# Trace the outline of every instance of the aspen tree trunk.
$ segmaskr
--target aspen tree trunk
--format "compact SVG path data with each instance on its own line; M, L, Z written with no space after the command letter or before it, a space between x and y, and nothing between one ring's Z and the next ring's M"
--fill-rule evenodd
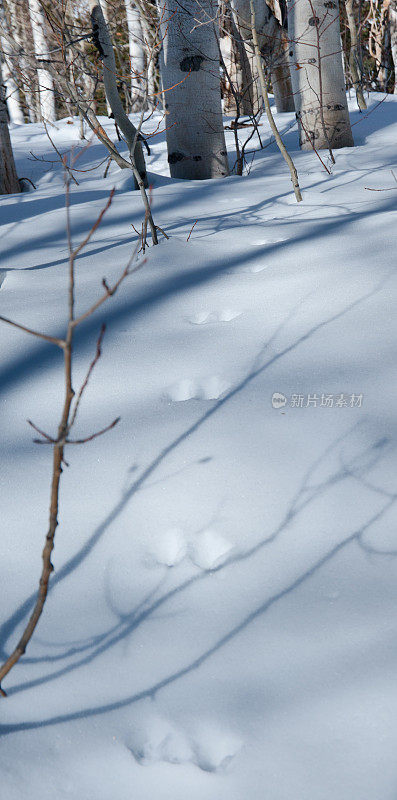
M223 125L220 88L220 67L218 43L215 28L217 8L211 0L184 0L183 4L176 0L158 0L159 11L163 41L160 64L163 91L165 100L168 158L171 176L176 178L193 179L217 178L228 175L228 164Z
M8 127L7 111L4 93L2 78L1 65L0 66L0 194L20 193L20 188L17 176Z
M108 0L100 0L100 4L105 22L109 31L109 17ZM110 117L112 111L106 92L105 94L105 99L108 117Z
M250 54L248 54L243 40L232 15L231 22L231 31L233 39L233 46L234 58L238 68L239 88L239 92L241 99L241 113L252 116L257 114L262 105L258 73L257 75L256 63L250 61Z
M380 11L380 19L378 29L378 41L376 42L377 58L377 64L379 68L377 79L383 91L387 91L390 74L392 67L392 61L390 16L389 12L390 0L383 0ZM396 3L393 7L396 8Z
M297 118L299 123L300 145L305 150L326 148L330 150L354 145L347 106L343 66L338 4L333 0L288 0L288 26L290 63Z
M249 57L230 6L226 5L221 18L221 24L224 34L220 41L220 48L227 73L225 77L226 93L224 99L224 108L226 113L236 116L238 114L252 116L258 109L258 99L255 89Z
M3 61L2 66L3 77L5 88L5 97L10 120L13 124L24 124L24 116L21 105L18 86L11 73L7 61Z
M354 11L354 4L353 0L345 0L347 18L349 27L350 37L349 66L353 84L356 94L357 103L361 112L367 108L362 89L360 69L358 53L358 40L357 29Z
M145 162L141 143L138 138L138 132L125 113L117 87L116 68L115 58L112 43L99 0L89 0L93 33L93 38L103 64L103 78L106 96L112 111L114 118L125 138L130 154L131 161L137 170L145 185L147 185L147 178Z
M280 30L279 42L275 54L271 61L271 66L270 70L273 93L275 101L276 109L278 113L295 111L295 107L293 93L288 56L288 44L284 32Z
M155 108L157 105L157 101L156 92L159 88L160 84L158 68L156 65L157 60L156 55L153 49L155 42L150 26L146 18L142 15L141 19L142 31L145 40L148 44L150 52L147 57L151 56L147 68L148 94L148 103L150 108Z
M270 106L264 70L259 45L259 40L256 27L254 0L250 0L251 22L251 26L253 42L253 48L257 62L257 66L260 79L262 95L269 124L279 149L288 166L297 202L301 202L302 198L297 171L291 157L286 148L275 123Z
M295 109L288 55L289 44L287 32L287 13L286 0L267 0L267 1L278 24L278 40L270 59L270 75L274 98L277 112L293 112Z
M37 99L33 90L38 75L30 68L25 57L19 53L17 61L15 62L18 66L18 72L21 87L25 101L25 106L29 122L34 122L38 120L39 116L36 112L38 104ZM31 48L31 33L28 38L25 34L28 25L31 32L30 19L28 17L28 9L25 10L16 0L8 0L9 20L9 30L6 24L6 29L12 36L15 41L17 47L22 48L27 45L28 40Z
M397 94L397 0L390 0L389 11L389 21L390 39L392 58L394 66L395 78L394 90L394 94Z
M237 67L234 61L233 56L232 41L229 35L220 36L219 42L220 50L224 65L227 71L227 75L224 76L222 96L223 96L223 109L226 114L234 114L236 111L236 107L235 100L230 87L231 82L237 91Z
M139 10L132 0L125 0L126 15L127 21L129 44L129 53L131 72L131 99L133 111L139 111L143 108L144 96L145 74L145 53L143 45L143 34Z
M285 37L280 24L270 7L262 0L254 0L255 29L258 40L260 51L267 69L270 73L277 111L294 111L292 86L290 82L288 58L285 51L286 43ZM247 47L254 84L256 96L254 103L256 110L262 107L262 99L261 82L255 59L252 38L250 0L232 0L233 7L241 35Z
M251 114L256 114L263 106L259 75L257 68L256 59L253 53L252 40L252 35L250 23L250 5L249 0L231 0L232 4L234 21L244 48L248 62L248 71L251 81L250 99L251 101ZM257 26L260 47L262 48L264 41L262 37L262 29L265 28L270 17L271 11L263 0L255 0L255 14L258 21Z
M48 50L45 33L45 17L39 0L28 0L33 39L33 44L37 62L49 60ZM45 121L54 122L56 118L54 87L52 77L48 71L38 63L37 70L40 110L41 116Z
M147 43L146 48L147 72L146 79L148 82L148 95L147 100L149 108L153 108L157 106L156 86L156 81L158 85L156 66L156 55L154 51L155 40L146 17L142 14L140 21L143 35L143 40Z
M244 81L237 50L235 43L231 37L228 35L220 38L220 50L225 70L223 85L223 109L226 114L234 116L240 116L253 113L252 105L249 101L249 95L250 87L249 83L245 92L244 88Z
M386 91L389 69L389 59L390 39L389 35L390 29L390 24L389 8L390 0L371 0L370 5L370 24L368 42L368 48L370 56L375 60L377 71L377 81L381 90Z
M19 89L14 77L17 65L11 58L7 58L6 54L10 54L10 48L2 37L0 27L0 44L4 57L2 67L3 79L6 89L6 100L10 121L15 124L24 124L24 117L19 94ZM2 0L0 0L0 26L7 30L8 26L4 6Z

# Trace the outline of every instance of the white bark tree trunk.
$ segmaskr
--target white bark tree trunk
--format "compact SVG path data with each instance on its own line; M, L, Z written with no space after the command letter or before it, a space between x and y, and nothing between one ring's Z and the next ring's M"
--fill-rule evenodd
M288 32L290 43L289 49L291 74L302 149L333 149L354 145L347 106L343 66L338 3L333 0L288 0Z
M397 94L397 0L390 0L389 11L389 20L390 38L392 58L394 66L395 75L394 94Z
M263 104L259 75L257 68L256 59L254 53L250 20L250 0L232 0L232 5L234 21L246 51L252 83L251 90L252 113L255 114L262 108ZM254 6L255 10L256 28L258 35L260 49L265 42L262 36L262 31L267 25L271 16L270 9L263 0L255 0Z
M109 17L108 0L100 0L100 4L105 22L109 30ZM108 99L107 94L105 94L105 100L107 109L107 113L109 117L110 116L112 112L111 106Z
M271 9L264 0L254 0L255 28L261 53L267 69L270 73L277 111L281 112L294 110L292 87L289 72L289 64L286 52L286 43L285 34L280 23ZM232 0L232 3L240 33L247 46L254 83L256 95L255 105L256 109L261 105L261 96L259 76L253 53L250 4L250 0Z
M39 0L28 0L35 55L38 62L48 60L49 56L45 33L45 17ZM54 87L53 81L51 76L45 68L38 65L37 70L39 93L39 99L41 116L45 121L54 122L56 118Z
M17 176L8 127L7 111L2 80L1 64L0 66L0 194L7 194L20 192L20 188Z
M125 113L117 87L117 76L115 58L112 44L99 0L89 0L94 42L103 63L103 78L106 96L115 120L124 136L130 153L131 162L138 172L145 185L147 185L147 178L145 162L141 142L138 138L138 132Z
M25 101L25 105L29 121L34 123L40 117L36 113L37 104L35 94L33 90L35 81L37 77L36 73L31 70L25 57L19 52L15 62L17 66L20 83ZM12 35L17 48L23 48L24 42L26 38L25 33L27 25L31 31L30 20L28 17L28 9L25 9L18 4L17 0L8 0L9 20L9 30L6 24L5 30ZM28 39L31 43L31 34ZM10 42L7 46L11 47Z
M377 74L376 79L381 91L386 91L389 69L388 58L390 46L390 42L388 38L389 16L388 8L391 0L371 0L370 5L370 10L368 45L369 54L375 61Z
M361 73L358 52L358 37L353 0L345 0L346 11L350 35L349 65L350 69L351 77L356 94L357 102L358 106L361 111L366 110L367 106L363 93L361 79Z
M275 101L276 109L278 113L295 111L295 107L290 72L288 54L288 44L285 33L280 28L278 42L271 60L270 67L272 87Z
M3 61L2 66L3 77L5 88L5 97L9 115L11 122L18 125L24 124L24 116L21 105L18 86L12 75L9 67L7 61Z
M236 93L239 92L239 86L241 82L240 77L240 72L235 57L232 39L228 36L223 36L220 40L220 49L224 65L227 73L224 78L223 91L223 107L226 114L236 114L237 110L235 98L231 89L232 84Z
M215 29L216 9L211 0L184 0L183 4L175 0L158 0L163 46L160 56L160 65L166 112L168 159L171 177L189 179L203 179L220 177L228 175L228 164L223 125L220 88L220 67L219 46Z
M6 89L6 99L9 116L12 123L17 124L24 124L24 117L21 105L18 86L14 78L13 73L17 66L7 54L10 54L10 49L1 34L1 26L7 31L7 21L4 6L2 0L0 0L0 46L4 57L2 67L3 78Z
M257 112L261 103L258 97L257 87L253 77L250 62L250 56L247 52L246 48L231 10L228 16L224 17L230 36L224 36L220 41L221 50L230 81L233 86L234 92L229 89L225 101L225 110L231 114L237 114L237 110L242 115L252 115Z
M141 23L143 37L147 44L146 54L147 66L148 96L147 95L148 106L151 108L155 108L157 104L156 87L157 72L156 71L156 59L154 49L154 38L149 23L143 14L140 21Z
M131 99L133 111L140 111L144 105L145 85L145 80L147 77L145 74L145 58L144 39L140 17L140 11L132 0L125 0L126 15L127 21L129 45L129 53L131 72Z

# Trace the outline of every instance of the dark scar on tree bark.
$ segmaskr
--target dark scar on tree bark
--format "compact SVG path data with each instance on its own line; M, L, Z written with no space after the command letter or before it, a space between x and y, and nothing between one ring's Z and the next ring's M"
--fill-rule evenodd
M92 41L100 56L101 57L106 57L102 47L99 37L99 27L96 21L95 16L95 10L93 10L91 14L92 32Z
M182 59L180 63L180 70L183 72L191 72L198 71L201 67L202 62L205 60L203 56L199 55L194 55L192 56L188 56Z
M169 154L168 159L168 163L173 164L178 162L184 159L185 157L183 153L176 151L174 152Z

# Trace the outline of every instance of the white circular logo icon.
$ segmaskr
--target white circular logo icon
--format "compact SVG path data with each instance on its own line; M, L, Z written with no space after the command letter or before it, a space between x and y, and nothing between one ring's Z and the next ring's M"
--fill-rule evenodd
M274 392L272 396L271 401L273 408L277 409L281 408L285 406L287 402L287 398L283 394L278 392Z

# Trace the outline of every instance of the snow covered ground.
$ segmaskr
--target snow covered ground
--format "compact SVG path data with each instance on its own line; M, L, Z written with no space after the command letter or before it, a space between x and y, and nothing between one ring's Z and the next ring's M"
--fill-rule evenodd
M256 152L249 177L193 183L169 179L163 133L152 139L148 167L153 185L153 215L171 238L148 251L145 264L123 284L118 294L80 329L76 340L75 385L93 356L100 323L108 322L103 351L81 409L75 435L85 436L120 415L120 425L100 439L68 451L69 470L64 470L51 592L40 624L26 655L3 683L9 697L1 702L1 796L10 800L269 800L397 800L397 721L396 356L396 186L391 170L397 168L397 97L372 95L367 113L359 114L350 103L356 148L339 151L329 176L313 153L300 153L292 114L277 117L299 172L304 201L297 206L286 169L262 119L261 134L266 147ZM11 650L28 615L36 591L47 522L51 450L34 444L26 419L55 432L62 400L62 362L59 350L4 325L1 331L1 657ZM11 129L18 174L35 181L38 190L0 199L2 285L0 291L0 314L52 334L61 334L66 316L67 261L62 167L30 157L56 158L39 124ZM77 261L78 308L83 310L100 295L102 278L115 279L130 256L142 218L141 203L128 175L114 166L103 180L104 166L76 174L80 186L71 188L73 240L83 238L115 185L115 199L99 230ZM50 132L59 150L79 148L78 127L63 120ZM105 153L94 143L78 162L82 169L96 165ZM233 164L233 134L227 134Z

